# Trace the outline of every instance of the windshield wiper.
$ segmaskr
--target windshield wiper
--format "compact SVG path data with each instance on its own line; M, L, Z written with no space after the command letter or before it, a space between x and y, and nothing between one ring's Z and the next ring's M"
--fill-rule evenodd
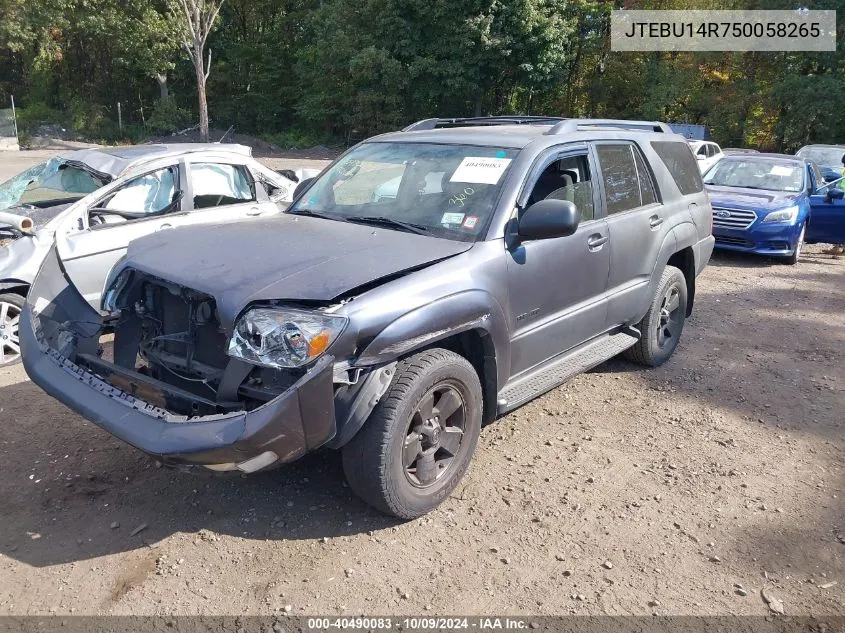
M291 215L297 215L313 217L338 221L346 221L346 218L338 215L305 208L299 208L293 211L289 209L286 212Z
M423 225L401 221L386 217L380 216L351 216L346 218L348 222L376 225L394 228L421 235L430 233L431 229Z

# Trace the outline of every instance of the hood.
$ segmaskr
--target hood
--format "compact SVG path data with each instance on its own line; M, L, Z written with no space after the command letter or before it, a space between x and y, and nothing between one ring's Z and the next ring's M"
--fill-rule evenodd
M2 212L23 217L28 217L32 219L36 230L43 228L46 224L75 203L65 203L58 205L42 208L30 206L16 206L5 209Z
M744 188L707 185L706 189L713 207L722 207L766 211L781 209L796 203L802 194L797 192L772 191Z
M121 265L214 296L223 324L231 323L245 306L254 301L279 300L328 302L362 285L409 270L425 266L469 250L473 244L363 225L303 216L282 215L271 218L179 228L161 231L132 242Z

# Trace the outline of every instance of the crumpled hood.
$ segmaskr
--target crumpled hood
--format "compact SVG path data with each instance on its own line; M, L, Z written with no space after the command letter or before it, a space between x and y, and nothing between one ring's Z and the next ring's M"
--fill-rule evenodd
M12 206L1 211L10 214L32 219L36 230L43 228L46 224L75 203L64 203L58 205L42 208L23 206Z
M796 203L797 199L801 196L800 192L767 191L765 190L707 185L706 189L713 207L722 207L767 211L781 209Z
M251 302L265 300L329 301L359 286L406 270L424 266L469 250L473 244L364 225L285 214L275 217L164 230L132 242L120 267L131 268L215 297L223 326L233 322L239 312Z

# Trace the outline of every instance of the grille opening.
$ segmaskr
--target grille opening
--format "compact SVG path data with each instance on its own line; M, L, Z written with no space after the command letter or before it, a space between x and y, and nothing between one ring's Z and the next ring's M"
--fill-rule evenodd
M750 210L736 209L721 207L713 207L712 219L713 227L718 228L718 227L744 230L749 228L757 219L756 213Z
M132 285L121 297L121 312L114 329L114 342L101 340L100 356L81 359L82 364L114 387L175 414L192 417L254 409L284 393L304 374L306 370L279 370L254 366L232 366L237 370L227 376L227 369L232 361L227 354L229 335L221 323L214 298L206 294L135 273Z

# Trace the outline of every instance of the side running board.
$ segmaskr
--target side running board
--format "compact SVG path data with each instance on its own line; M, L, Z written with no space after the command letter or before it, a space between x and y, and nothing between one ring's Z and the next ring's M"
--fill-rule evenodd
M622 332L604 335L560 356L553 359L509 383L498 396L498 414L501 415L518 407L544 393L562 384L573 377L590 369L615 356L636 343L640 337L636 328L628 328Z

